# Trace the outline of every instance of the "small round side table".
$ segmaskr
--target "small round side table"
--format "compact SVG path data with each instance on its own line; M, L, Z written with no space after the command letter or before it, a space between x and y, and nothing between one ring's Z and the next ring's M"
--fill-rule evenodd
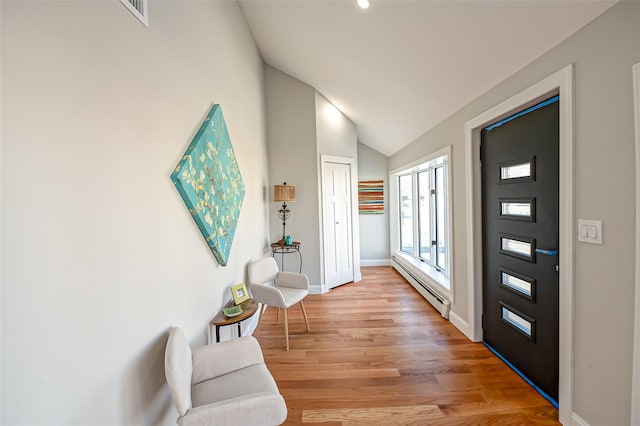
M297 253L299 257L299 273L302 273L302 257L300 249L300 242L293 241L291 245L287 245L282 242L271 243L272 256L275 257L276 254L281 254L282 271L284 271L284 254Z

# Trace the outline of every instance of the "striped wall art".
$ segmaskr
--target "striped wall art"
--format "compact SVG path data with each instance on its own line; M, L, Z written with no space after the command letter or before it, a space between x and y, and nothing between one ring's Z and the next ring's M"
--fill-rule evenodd
M384 189L382 180L378 180L376 181L360 181L358 184L359 212L360 215L369 214L384 214Z

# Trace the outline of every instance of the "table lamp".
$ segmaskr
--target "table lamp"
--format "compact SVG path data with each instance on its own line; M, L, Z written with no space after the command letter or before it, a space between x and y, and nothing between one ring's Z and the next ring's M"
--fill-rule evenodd
M274 202L283 202L282 207L278 211L279 218L283 221L283 230L282 239L277 243L284 245L286 232L285 231L286 226L286 222L290 215L290 211L286 203L289 202L295 202L295 192L296 188L295 185L287 185L285 181L282 185L274 185Z

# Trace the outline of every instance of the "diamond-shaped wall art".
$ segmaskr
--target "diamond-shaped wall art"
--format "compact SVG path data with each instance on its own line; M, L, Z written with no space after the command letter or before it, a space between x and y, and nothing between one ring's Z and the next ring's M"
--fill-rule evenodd
M234 153L220 105L215 104L210 111L196 135L172 174L171 178L219 264L226 267L245 192L244 183Z

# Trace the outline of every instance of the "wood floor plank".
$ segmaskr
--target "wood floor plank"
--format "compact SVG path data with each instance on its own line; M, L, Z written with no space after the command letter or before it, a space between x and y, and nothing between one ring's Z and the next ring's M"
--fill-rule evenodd
M557 410L480 343L472 343L418 294L396 271L389 267L363 267L363 280L338 287L323 295L310 295L304 300L311 330L307 332L301 310L294 307L289 314L290 351L285 351L283 324L276 324L275 309L267 309L255 334L261 345L266 363L273 375L288 406L287 425L443 425L510 424L557 425Z
M361 409L335 409L313 410L303 410L302 421L308 423L314 423L330 421L335 422L341 422L342 425L367 425L384 423L385 420L392 419L400 424L410 424L418 419L425 421L442 418L443 414L437 405L418 405L414 406L384 407Z
M282 371L280 376L283 381L288 380L300 383L299 377L302 373L308 380L341 380L350 379L379 378L400 377L399 371L394 368L364 368L360 369L354 368L341 368L338 366L322 366L326 368L317 368L312 371L297 369L286 368L286 371Z

